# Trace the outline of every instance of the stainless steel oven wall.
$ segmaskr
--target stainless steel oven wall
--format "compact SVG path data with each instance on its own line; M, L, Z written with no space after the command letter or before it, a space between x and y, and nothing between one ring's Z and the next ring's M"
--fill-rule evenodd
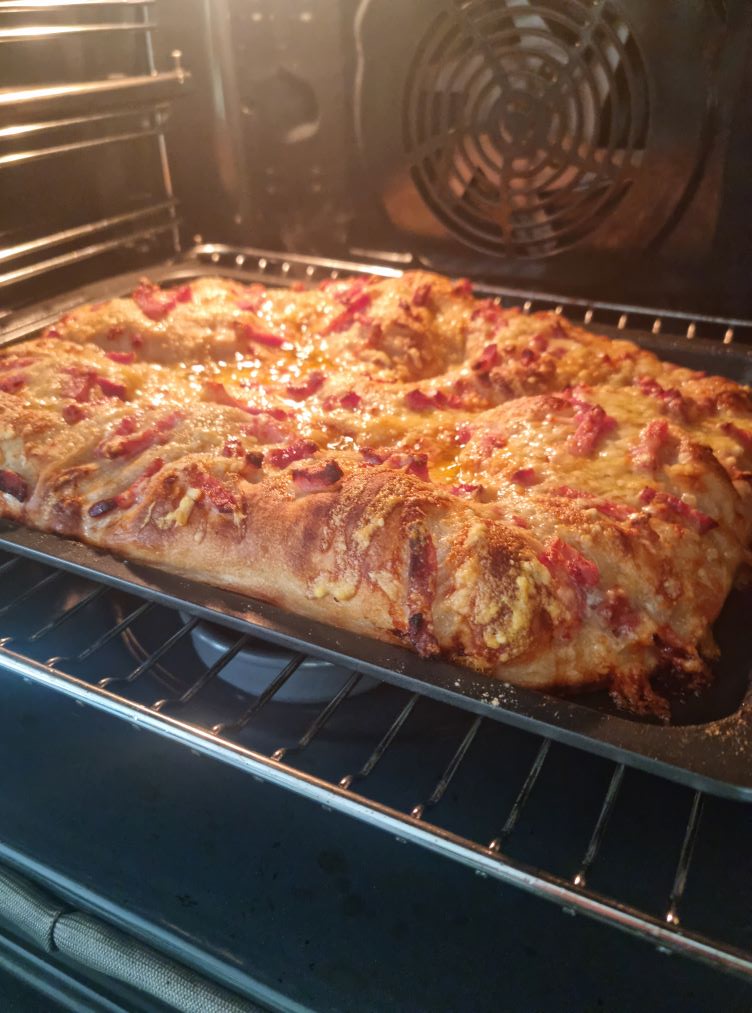
M196 230L205 238L322 254L411 258L436 268L564 294L739 315L751 313L749 219L752 130L746 106L752 74L749 57L752 8L743 0L597 0L356 0L188 0L160 0L166 40L184 48L201 82L193 103L177 113L188 129L177 132L177 172Z

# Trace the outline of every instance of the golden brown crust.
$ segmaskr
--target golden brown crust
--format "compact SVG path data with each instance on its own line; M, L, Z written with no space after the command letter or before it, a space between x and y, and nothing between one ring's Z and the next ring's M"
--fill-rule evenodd
M706 674L700 651L749 545L752 526L752 402L746 387L669 365L630 343L597 337L552 314L526 315L471 296L467 285L417 272L398 279L346 281L308 292L273 291L209 278L167 292L144 283L131 298L82 308L62 319L41 338L0 352L0 514L270 601L320 620L531 686L577 688L604 682L631 708L666 714L666 705L650 681L656 668L671 668L691 688Z

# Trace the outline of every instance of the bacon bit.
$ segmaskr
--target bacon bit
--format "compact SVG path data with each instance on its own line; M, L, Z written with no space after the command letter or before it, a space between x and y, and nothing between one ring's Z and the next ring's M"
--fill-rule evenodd
M38 360L32 356L25 356L7 355L0 358L0 372L4 372L13 369L22 369L32 365Z
M244 456L245 460L245 465L244 472L247 467L254 470L260 470L263 465L264 457L263 453L256 451L246 451Z
M18 393L27 383L27 379L25 375L17 373L0 378L0 392L12 394Z
M470 365L474 372L484 374L490 372L499 362L499 350L497 344L489 344L484 349L480 356Z
M377 465L386 463L388 467L395 470L404 469L407 474L412 474L424 481L430 481L430 476L428 470L428 456L425 452L412 454L403 452L394 452L387 450L380 451L372 448L364 447L359 450L367 465Z
M455 441L460 446L464 446L469 442L472 437L472 431L471 426L467 423L461 423L456 429Z
M454 486L450 490L452 494L465 498L478 499L483 491L483 486L481 485L466 483L461 483Z
M303 282L299 281L293 281L289 287L291 291L300 292L305 291L305 286Z
M511 312L503 309L498 303L491 299L487 299L479 302L471 314L471 320L481 319L489 325L496 327L506 323Z
M155 458L147 467L144 471L127 489L120 493L115 498L116 505L123 510L130 507L136 502L137 498L147 481L161 470L164 466L164 462L162 458Z
M424 453L412 454L399 453L391 455L387 463L390 468L403 468L407 474L411 474L426 482L430 481L427 463L428 461L428 455Z
M381 452L372 448L366 447L361 447L360 451L365 463L369 465L378 465L383 463L389 455L389 452Z
M566 442L570 452L578 456L587 456L595 451L605 436L616 427L616 420L605 412L603 408L598 405L592 405L573 399L575 410L576 430Z
M596 564L566 542L556 536L551 543L547 551L541 554L538 558L552 573L559 571L565 572L578 591L583 600L585 590L594 588L599 583L600 575Z
M175 296L178 303L184 304L193 301L193 292L190 284L186 284L173 289Z
M425 410L438 409L455 408L462 407L462 403L460 398L453 394L448 396L442 391L437 391L432 394L427 394L419 389L415 389L408 392L405 396L404 400L407 407L414 411L420 412Z
M262 286L258 284L249 285L245 292L234 299L235 305L242 310L246 311L257 312L267 295L266 289Z
M494 450L501 449L507 446L508 440L506 436L500 433L486 432L481 437L478 442L478 448L482 456L490 455Z
M529 487L538 484L541 480L538 476L534 468L518 469L510 474L509 478L514 483L522 486Z
M65 422L70 425L74 425L84 419L89 417L89 412L79 404L75 403L71 403L64 406L62 410L62 416Z
M132 364L135 360L135 355L133 352L123 351L113 351L105 353L107 358L117 363L126 364Z
M135 416L125 416L118 425L114 431L114 435L119 436L130 435L137 431L137 421Z
M537 332L530 340L532 346L536 353L541 354L547 350L549 346L549 339L544 332Z
M364 283L362 282L354 286L350 290L339 294L335 297L346 306L348 312L352 315L362 313L370 307L372 300L371 294L363 290Z
M674 417L682 421L689 421L692 402L684 397L677 388L665 388L653 378L648 376L641 376L635 380L642 393L647 396L655 398L662 402L667 412Z
M54 325L46 329L44 333L44 337L54 339L60 339L62 336L58 328Z
M461 278L456 281L452 288L452 294L458 296L471 297L473 294L473 289L470 280L466 278Z
M591 494L589 494L566 485L562 485L551 490L552 495L575 499L582 498L586 498Z
M223 456L228 457L242 457L244 453L244 449L242 444L238 437L234 436L231 436L227 438L222 451Z
M0 469L0 493L5 493L11 496L20 502L24 502L28 498L29 492L29 486L25 479L19 474L13 471L5 469Z
M198 488L202 489L212 503L220 513L232 513L237 509L238 503L236 498L229 490L225 484L213 476L196 468L191 470L191 482Z
M116 498L108 498L110 499L101 500L93 504L88 511L88 515L92 518L96 518L110 512L118 507L118 503Z
M434 396L428 395L418 389L414 389L407 393L404 399L407 407L414 411L423 411L435 408Z
M518 515L511 515L511 519L514 524L519 527L526 529L528 529L530 525L526 520Z
M144 343L144 339L142 335L138 332L134 332L131 336L130 340L132 348L138 348L142 347Z
M349 410L354 410L362 403L362 397L353 391L349 391L339 397L339 402L342 407Z
M733 423L728 422L721 425L722 431L736 440L740 443L744 450L752 452L752 431L743 429Z
M630 455L636 468L642 470L654 472L661 462L662 452L673 442L668 424L665 419L654 419L643 428L638 437L638 441L630 451Z
M425 283L418 286L413 292L411 300L413 306L420 307L428 307L433 287L431 283Z
M366 318L356 316L354 310L347 306L343 311L333 318L330 322L321 332L324 337L334 333L339 333L348 329L356 323L367 323Z
M311 457L318 452L319 448L315 442L308 440L298 440L285 447L270 450L267 454L267 460L272 467L280 469L284 469L294 462L300 460Z
M676 496L657 490L652 487L645 487L640 493L638 498L641 504L654 506L656 514L664 519L669 520L672 515L684 518L700 534L704 534L718 526L718 522L700 510L691 506Z
M141 432L135 432L135 420L131 415L124 418L114 432L115 439L110 440L101 445L100 454L109 459L136 455L155 445L161 445L167 442L170 433L182 416L180 412L172 412Z
M109 459L113 459L117 457L133 456L144 451L158 442L159 433L153 428L147 428L146 430L128 437L121 438L114 446L109 446L103 451L103 455Z
M601 500L596 502L588 502L586 507L595 509L606 516L619 521L623 521L627 519L632 511L625 505L607 500ZM595 495L564 485L551 490L551 494L570 499L582 499L590 501L594 499Z
M66 383L66 395L71 397L80 403L90 402L92 392L98 387L105 397L116 397L122 400L127 400L127 388L122 384L99 375L92 371L82 371L75 367L68 367L63 371L72 378Z
M262 408L246 404L242 406L244 411L253 416L268 416L278 421L282 421L286 420L291 416L285 410L277 407L267 408Z
M311 493L325 490L339 481L343 476L343 472L337 461L331 460L316 468L306 467L292 470L292 479L296 488L304 493Z
M258 327L250 323L237 321L235 325L236 332L241 339L254 344L258 344L272 348L281 348L290 347L288 342L282 337Z
M257 451L246 451L241 441L235 436L229 436L226 441L222 451L223 456L230 458L234 457L243 458L247 467L257 470L261 468L263 463L264 458L262 453Z
M126 329L124 325L115 325L109 328L105 336L106 340L111 341L118 340L124 336Z
M439 649L433 629L432 614L432 601L435 594L437 559L435 547L429 534L421 524L413 524L408 535L408 637L413 647L421 656L431 656L437 654Z
M204 386L204 392L211 397L213 403L236 408L250 415L257 416L267 416L278 421L284 421L290 417L288 413L280 408L262 408L253 406L230 394L222 383L217 381L205 381ZM286 433L277 427L272 427L278 436L272 438L280 438Z
M362 402L362 397L352 390L341 395L332 395L327 397L322 401L322 405L325 410L330 411L339 408L343 408L347 410L356 410Z
M612 519L619 521L626 521L632 512L626 505L606 500L598 502L592 505L601 513Z
M286 390L287 394L296 400L303 400L311 396L321 389L326 379L323 373L319 371L312 371L307 376L303 382L299 384L291 384L287 385Z
M595 611L616 636L626 636L634 632L639 623L640 616L630 603L623 591L619 589L608 589L605 600L596 606Z
M105 397L115 397L121 400L126 400L128 391L126 386L118 381L114 381L105 377L97 377L96 382Z
M533 348L525 347L518 352L518 357L523 366L528 367L539 360L540 356Z
M132 298L144 315L156 322L161 321L174 309L178 299L173 292L162 290L159 286L144 279L133 292Z

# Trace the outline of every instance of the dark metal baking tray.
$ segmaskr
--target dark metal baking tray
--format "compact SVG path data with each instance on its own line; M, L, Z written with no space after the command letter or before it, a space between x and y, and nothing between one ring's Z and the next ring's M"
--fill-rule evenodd
M248 631L277 644L354 667L363 672L496 720L523 728L706 791L737 799L752 800L752 639L747 628L752 609L752 592L733 591L714 629L722 652L714 685L700 696L674 705L671 724L663 725L616 711L605 693L587 693L571 699L511 686L448 663L423 660L408 651L291 614L272 605L156 569L116 558L112 554L51 534L24 529L6 521L0 522L0 548L84 575L241 631ZM752 348L715 341L689 340L594 324L595 331L633 340L671 361L752 383ZM73 305L130 291L138 279L137 275L124 275L68 294L65 298L38 306L15 318L0 344L27 339ZM279 283L262 272L225 268L192 260L149 269L149 277L166 284L210 273ZM354 268L342 264L341 273ZM299 280L293 272L286 280ZM399 273L386 267L384 274Z

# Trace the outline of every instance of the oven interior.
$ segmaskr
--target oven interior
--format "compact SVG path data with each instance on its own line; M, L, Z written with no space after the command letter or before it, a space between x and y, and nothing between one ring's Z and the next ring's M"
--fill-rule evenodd
M752 371L747 180L752 134L745 108L752 15L742 2L668 3L658 19L648 0L469 0L453 3L180 0L62 3L0 2L0 321L10 341L90 295L113 292L123 271L173 278L192 271L265 278L269 284L311 283L364 268L389 273L419 265L467 276L525 309L554 308L595 327L639 334L668 356L746 380ZM315 703L281 702L304 674L306 637L297 629L264 688L250 694L224 680L223 671L247 643L248 625L178 589L168 598L132 581L119 582L69 553L3 530L0 566L0 665L4 679L32 701L57 696L80 718L82 736L108 719L185 753L216 760L228 779L264 782L275 799L289 792L332 816L352 818L395 840L473 871L491 892L502 882L734 975L752 977L752 949L742 879L750 830L749 773L747 598L736 602L727 621L734 647L730 697L668 729L642 725L600 749L619 719L602 707L546 700L478 706L471 693L435 692L442 679L375 671L355 645L340 687ZM279 1008L322 1001L323 980L276 990L268 968L241 958L225 935L210 940L194 924L175 934L186 913L145 908L140 922L110 881L111 906L55 875L56 853L16 830L0 849L10 875L23 874L90 915L97 915L248 1000ZM20 940L42 945L17 914L31 901L15 883L15 908L0 889L0 914ZM198 655L196 635L209 615L224 628L223 648L209 664ZM53 937L56 953L91 968L95 927L83 925L75 952ZM280 628L261 613L252 634L280 642ZM106 978L133 985L127 971L109 963ZM326 655L327 643L311 638L310 656ZM691 769L704 749L717 766ZM371 674L388 677L358 693Z

